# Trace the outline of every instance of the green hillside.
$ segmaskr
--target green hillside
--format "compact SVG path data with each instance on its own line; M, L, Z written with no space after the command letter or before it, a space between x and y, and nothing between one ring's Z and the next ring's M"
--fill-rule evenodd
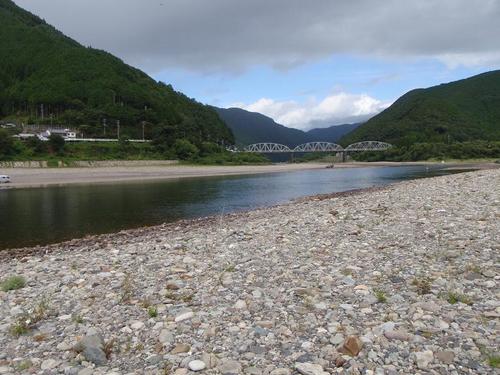
M177 92L169 85L157 82L139 70L129 66L107 52L85 47L65 36L36 16L18 7L11 0L0 0L0 119L18 120L27 123L49 124L51 120L55 124L84 127L86 136L103 136L103 119L108 123L108 136L116 135L116 124L119 119L122 132L130 137L139 137L142 133L142 121L146 121L146 137L152 137L157 131L170 140L185 138L197 145L205 141L234 143L233 135L213 110Z
M500 141L500 71L493 71L462 80L425 89L419 89L408 92L387 109L341 139L341 143L345 145L364 140L376 140L385 141L400 146L407 146L418 143L453 143L479 140L492 141Z

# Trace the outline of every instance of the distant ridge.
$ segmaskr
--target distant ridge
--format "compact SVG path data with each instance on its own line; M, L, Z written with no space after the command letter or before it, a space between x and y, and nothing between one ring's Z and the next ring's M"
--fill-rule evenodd
M331 126L327 128L318 128L310 130L306 133L311 140L316 140L334 143L337 143L344 135L348 134L358 128L358 127L363 124L359 123L354 124L349 124L337 125Z
M500 70L481 74L465 79L424 89L413 90L402 96L391 106L341 139L343 145L363 140L381 140L397 145L409 145L421 142L434 143L442 143L459 142L479 140L500 141Z
M215 110L232 131L235 137L235 140L238 145L245 145L263 142L271 142L283 144L292 147L304 143L314 141L337 142L344 135L357 128L360 124L350 124L333 126L326 128L313 129L307 132L300 130L287 127L277 123L272 119L260 113L246 111L240 108L229 108L227 109L214 107Z

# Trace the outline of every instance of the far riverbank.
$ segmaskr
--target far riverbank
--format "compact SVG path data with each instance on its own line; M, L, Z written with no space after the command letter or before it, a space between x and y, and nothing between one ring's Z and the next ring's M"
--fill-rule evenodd
M332 165L328 163L302 163L296 164L249 165L231 166L210 166L182 165L107 167L75 168L8 168L0 170L0 174L8 174L13 182L0 188L32 188L59 185L113 183L117 182L174 179L217 176L246 175L264 173L289 172L304 170L322 169ZM347 163L335 163L333 168L385 167L389 166L436 165L447 168L474 169L487 169L500 167L500 165L493 163L448 163L424 162L351 162Z

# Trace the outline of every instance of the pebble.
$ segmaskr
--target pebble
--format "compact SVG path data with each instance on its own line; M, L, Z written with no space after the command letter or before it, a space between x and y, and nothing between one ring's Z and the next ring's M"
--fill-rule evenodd
M321 365L309 363L295 363L295 368L300 374L305 375L329 375L329 373L323 370L323 368Z
M181 322L185 320L187 320L193 318L194 314L192 311L187 311L181 313L175 317L175 322Z
M240 374L242 370L242 366L241 365L238 361L232 360L224 360L221 365L219 365L218 369L221 374L224 375L236 375Z
M175 339L174 336L171 331L164 329L160 332L160 334L158 339L161 343L165 344L169 344L173 343Z
M411 337L407 332L399 331L387 331L383 333L385 334L384 335L387 339L392 340L408 341L412 338Z
M45 359L41 364L41 369L44 370L48 370L56 368L59 364L60 362L56 360L52 359Z
M416 352L415 354L415 358L418 368L422 369L426 369L433 360L434 358L433 352L429 350L425 350L427 351L420 352Z
M200 371L206 368L206 364L203 361L199 360L194 360L190 362L189 362L188 366L191 371Z

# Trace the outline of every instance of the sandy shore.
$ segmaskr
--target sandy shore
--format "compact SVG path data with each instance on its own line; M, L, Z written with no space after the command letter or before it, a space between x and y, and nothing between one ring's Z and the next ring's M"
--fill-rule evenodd
M27 282L23 288L0 292L0 373L131 374L165 374L185 375L195 373L233 375L360 374L493 374L498 355L500 304L499 286L500 170L487 170L402 182L384 188L350 194L315 197L265 209L213 218L120 232L114 235L101 235L45 247L49 251L0 262L1 280L10 275L22 275Z
M79 168L16 168L0 170L0 174L8 174L12 180L11 184L0 185L0 188L18 188L51 186L56 185L110 183L114 182L170 179L231 175L238 175L283 172L325 168L330 164L324 163L304 163L300 164L284 164L241 166L195 166L181 165L159 166L123 167ZM500 166L492 163L474 164L440 164L428 162L409 163L383 162L367 163L357 162L355 163L335 163L335 168L377 167L386 166L419 165L438 165L453 168L471 168L478 169L496 167Z

